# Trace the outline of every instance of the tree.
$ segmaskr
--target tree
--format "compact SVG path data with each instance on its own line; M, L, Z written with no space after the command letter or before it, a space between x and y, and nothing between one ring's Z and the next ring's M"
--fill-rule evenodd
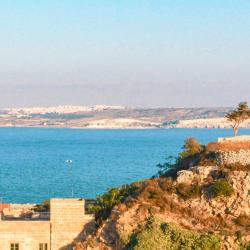
M232 127L234 132L234 136L237 136L239 127L244 121L250 118L250 110L248 106L247 102L241 102L236 109L231 112L227 113L225 117L226 117L228 121L232 123Z

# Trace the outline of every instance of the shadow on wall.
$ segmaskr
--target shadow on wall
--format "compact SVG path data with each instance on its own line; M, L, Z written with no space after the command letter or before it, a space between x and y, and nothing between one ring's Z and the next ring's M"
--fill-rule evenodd
M65 246L60 248L59 250L72 250L77 248L75 247L77 242L82 241L86 239L88 235L92 234L95 230L96 229L96 225L95 221L92 221L88 223L83 227L83 229L73 241L73 242Z
M118 214L113 214L113 216L111 220L107 223L103 229L101 234L96 238L102 238L102 242L98 240L90 243L93 244L94 249L100 249L102 250L107 249L107 245L111 248L109 249L113 249L120 250L125 248L124 244L116 230L117 228L117 219ZM87 241L83 242L83 240L87 239L87 235L88 236L96 231L96 225L94 221L92 221L85 226L83 230L74 241L70 244L60 249L61 250L85 250L89 249L89 245Z

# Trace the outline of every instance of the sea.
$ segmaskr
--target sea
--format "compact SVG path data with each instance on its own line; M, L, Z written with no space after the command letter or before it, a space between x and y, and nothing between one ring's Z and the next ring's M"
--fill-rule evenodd
M184 140L189 137L195 137L204 144L210 141L216 141L218 137L232 136L232 129L97 129L78 129L44 128L15 128L0 128L0 203L40 203L47 199L65 197L94 198L111 188L143 179L152 177L158 172L157 163L163 163L168 156L177 156L182 147ZM250 129L240 129L239 134L250 134Z

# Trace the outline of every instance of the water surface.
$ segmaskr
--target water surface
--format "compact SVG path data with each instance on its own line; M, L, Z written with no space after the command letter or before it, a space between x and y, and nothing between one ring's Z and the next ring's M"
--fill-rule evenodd
M4 202L40 202L50 197L70 197L72 192L73 187L75 197L86 197L91 198L106 191L108 188L150 177L157 172L156 165L169 155L177 155L182 145L185 138L193 136L199 139L201 143L206 143L220 137L232 135L232 131L228 129L164 129L128 130L95 130L73 129L15 128L0 128L0 195L4 200ZM250 130L241 130L240 134L250 134ZM73 160L70 167L66 162L68 159Z

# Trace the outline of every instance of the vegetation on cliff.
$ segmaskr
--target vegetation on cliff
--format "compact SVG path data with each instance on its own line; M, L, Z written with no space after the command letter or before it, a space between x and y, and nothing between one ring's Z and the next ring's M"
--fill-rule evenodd
M218 166L216 160L216 153L211 145L202 145L194 138L190 138L185 141L182 152L175 158L170 158L164 163L159 165L159 171L158 175L150 179L137 182L117 188L112 189L103 195L98 197L97 201L92 208L95 213L96 220L98 228L94 236L83 242L82 246L90 246L92 250L104 245L108 249L208 249L248 249L249 233L250 228L249 199L248 189L250 188L250 181L249 166L244 166L239 163Z
M131 185L124 185L122 186L117 188L113 188L111 189L107 192L102 195L98 196L95 203L94 204L90 206L90 210L95 213L95 219L98 225L101 225L103 221L109 217L112 209L114 206L119 204L123 202L128 196L133 194L133 192L136 188L135 186Z
M149 217L145 226L143 229L140 229L131 236L130 241L127 247L128 249L141 250L164 249L170 249L175 250L184 249L203 250L207 250L211 249L215 250L219 250L221 246L220 238L218 236L211 234L202 234L188 230L176 225L171 223L167 223L162 220L155 217Z
M226 181L225 179L220 179L222 180L218 180L214 182L212 186L213 188L213 193L215 197L219 197L223 196L227 197L232 195L234 192L234 190L231 184Z

